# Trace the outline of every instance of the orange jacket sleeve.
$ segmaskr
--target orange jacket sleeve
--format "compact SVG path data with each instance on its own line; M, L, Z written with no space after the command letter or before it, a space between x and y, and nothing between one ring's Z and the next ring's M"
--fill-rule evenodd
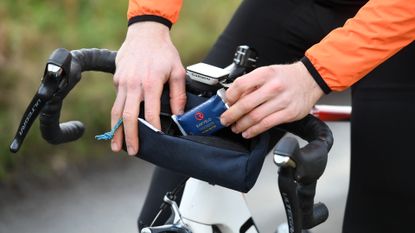
M355 16L347 21L344 26L334 30L327 35L323 40L306 51L305 56L302 60L310 72L326 93L331 90L336 91L340 91L352 85L380 64L409 44L415 39L415 0L370 0L367 4L363 6ZM328 89L324 90L324 83ZM312 66L310 70L310 62ZM321 81L324 81L323 86Z
M182 0L129 0L128 10L127 17L128 17L129 25L136 22L143 21L156 21L164 24L169 27L173 24L178 20L179 14L182 4Z

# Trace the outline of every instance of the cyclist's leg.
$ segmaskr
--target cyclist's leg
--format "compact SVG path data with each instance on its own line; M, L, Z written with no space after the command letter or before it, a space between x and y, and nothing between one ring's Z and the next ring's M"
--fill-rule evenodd
M413 226L412 219L415 206L415 187L412 172L415 160L412 144L414 140L415 124L415 82L413 69L415 58L415 44L413 43L401 51L372 72L353 87L352 97L353 111L352 118L351 177L344 224L344 233L377 232L412 232Z
M237 10L228 26L220 36L205 59L205 62L221 67L225 67L232 61L235 50L238 45L246 44L255 48L259 54L258 66L276 64L284 64L297 61L303 57L305 50L317 43L329 32L333 29L342 25L348 18L353 17L361 5L357 4L347 5L321 5L315 0L245 0Z

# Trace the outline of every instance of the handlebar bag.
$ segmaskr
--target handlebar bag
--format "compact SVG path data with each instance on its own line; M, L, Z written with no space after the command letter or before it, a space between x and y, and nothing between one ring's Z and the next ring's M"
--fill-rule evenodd
M162 97L161 105L162 125L163 131L155 131L145 124L139 121L139 138L140 148L137 157L164 168L172 170L179 173L241 192L248 192L254 185L258 177L264 161L265 157L277 140L283 135L282 131L273 134L266 132L258 136L248 140L243 138L239 135L233 133L229 128L225 128L219 131L213 136L196 136L192 135L182 136L175 133L164 133L171 129L174 124L170 117L171 116L169 103L168 94L165 90ZM198 105L207 99L188 92L186 107L186 111Z
M154 164L207 182L243 192L248 192L254 185L258 177L266 155L287 130L309 141L315 140L302 149L308 153L300 159L311 160L315 157L309 155L325 155L322 157L326 162L327 154L333 142L331 131L324 123L318 121L310 115L297 122L279 126L248 140L233 132L228 128L221 129L212 136L182 136L176 128L171 118L168 89L166 85L163 91L161 102L162 131L156 131L139 120L140 146L138 157ZM64 131L59 124L59 115L63 99L81 78L81 72L93 70L114 73L116 52L103 49L82 49L69 52L63 49L57 49L51 56L49 60L51 64L63 65L57 61L69 62L68 57L72 56L71 67L63 70L68 73L67 84L55 95L53 100L46 104L43 110L48 109L50 115L41 113L41 127L42 135L48 142L56 144L76 139L83 134L83 125L71 123ZM218 87L193 83L187 78L186 87L188 91L187 96L186 111L190 110L208 99L191 93L215 93ZM315 167L313 162L307 169L296 169L305 174L310 170L316 170L317 177L324 171L325 163L320 162ZM323 165L323 169L316 169ZM58 139L54 135L60 135ZM314 156L320 161L318 156Z

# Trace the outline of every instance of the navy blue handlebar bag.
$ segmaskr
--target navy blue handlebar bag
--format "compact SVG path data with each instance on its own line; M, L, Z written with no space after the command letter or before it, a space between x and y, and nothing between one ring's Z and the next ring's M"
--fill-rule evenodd
M212 136L196 136L192 135L182 136L177 134L173 135L159 131L154 130L139 120L140 146L139 153L137 157L167 169L214 184L242 192L248 192L254 185L260 173L265 157L269 151L271 143L276 143L271 138L269 133L264 133L250 140L243 139L240 135L235 134L228 128L223 129ZM162 118L163 129L168 125L174 124L170 117L170 111L168 95L163 93L161 110L162 108ZM188 94L187 98L186 110L190 109L205 101L207 99L192 94Z

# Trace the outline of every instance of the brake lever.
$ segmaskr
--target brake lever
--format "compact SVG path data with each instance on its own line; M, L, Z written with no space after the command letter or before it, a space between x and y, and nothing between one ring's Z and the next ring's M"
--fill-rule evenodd
M33 123L47 102L51 100L61 89L65 88L68 83L68 76L70 69L72 57L70 52L65 49L61 48L54 51L49 58L45 68L44 74L39 87L31 102L26 109L10 147L10 152L16 153L22 145L25 138Z
M316 188L317 180L324 171L327 159L326 155L315 156L311 159L299 159L300 148L297 140L291 137L281 138L281 140L274 149L274 162L279 168L278 184L286 213L289 232L294 233L301 233L303 229L310 229L322 223L327 220L329 213L327 207L322 203L318 203L314 204L314 197ZM306 169L307 166L311 166L316 169Z

